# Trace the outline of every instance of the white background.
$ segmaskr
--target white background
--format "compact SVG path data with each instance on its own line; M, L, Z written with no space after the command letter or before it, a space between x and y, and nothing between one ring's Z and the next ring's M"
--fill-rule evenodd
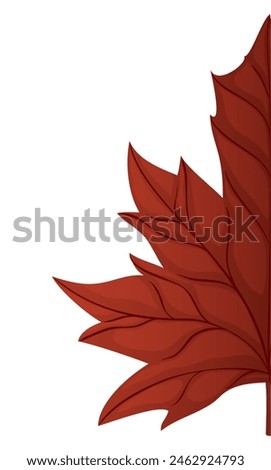
M150 161L173 172L177 172L180 154L214 188L221 192L220 165L211 133L209 115L216 112L210 69L217 74L228 73L239 65L251 47L262 24L271 10L271 1L226 0L162 1L156 0L36 1L2 1L0 6L1 182L1 376L1 418L0 467L6 470L22 470L27 468L25 457L99 456L128 454L132 456L165 458L172 454L245 454L245 470L268 469L271 461L271 438L265 437L265 385L257 384L237 388L224 395L211 406L161 431L160 426L166 412L162 410L140 414L98 427L97 422L102 407L115 389L143 365L139 361L102 349L76 342L79 335L95 321L72 302L52 281L52 275L77 282L100 282L135 273L128 253L157 262L147 242L112 243L84 241L83 231L77 243L49 242L45 228L42 242L14 243L13 220L19 216L33 217L35 207L40 207L43 214L54 218L65 216L67 231L73 216L81 216L88 207L95 216L102 207L113 217L118 211L135 210L129 187L127 173L127 149L129 140L140 154Z

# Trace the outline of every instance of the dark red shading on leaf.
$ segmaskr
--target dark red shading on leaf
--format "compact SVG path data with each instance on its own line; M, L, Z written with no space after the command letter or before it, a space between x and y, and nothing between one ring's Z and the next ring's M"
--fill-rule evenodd
M217 102L217 114L212 120L212 127L221 161L223 181L223 198L212 189L182 160L179 173L175 175L159 168L143 159L130 145L128 153L130 187L139 212L121 214L124 219L139 230L149 241L160 262L162 267L131 257L140 274L104 283L91 285L74 283L57 279L57 283L70 298L100 322L81 335L81 341L115 351L142 360L148 364L129 379L114 393L102 411L100 424L148 410L167 409L168 413L162 428L209 405L226 391L240 385L257 382L267 382L267 435L271 433L270 346L270 101L270 18L264 24L252 49L241 66L226 76L213 76ZM236 223L236 207L242 208L244 220L254 214L259 215L252 228L258 242L253 243L244 235L242 242L236 240L235 224L227 224L230 216ZM198 221L197 216L204 216L204 226L211 227L218 217L223 218L219 234L224 241L218 240L213 231L208 239L203 240L203 225Z

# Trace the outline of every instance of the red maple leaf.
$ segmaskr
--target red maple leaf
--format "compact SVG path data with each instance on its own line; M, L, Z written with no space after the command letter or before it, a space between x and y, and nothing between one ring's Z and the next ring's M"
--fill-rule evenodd
M106 348L144 361L148 364L126 381L111 397L101 413L100 424L151 409L167 409L168 413L163 423L162 428L209 405L226 391L239 385L265 381L267 388L267 434L271 436L270 321L270 63L270 18L265 22L252 49L241 66L227 76L213 76L217 102L218 113L212 120L212 127L221 162L223 179L223 199L182 160L178 175L171 174L147 162L129 146L129 173L131 190L139 212L121 214L123 218L140 230L148 240L161 263L162 267L131 257L140 274L99 284L81 284L55 279L58 284L70 298L100 322L82 334L80 341ZM242 223L237 219L242 212ZM212 232L203 230L209 226Z

